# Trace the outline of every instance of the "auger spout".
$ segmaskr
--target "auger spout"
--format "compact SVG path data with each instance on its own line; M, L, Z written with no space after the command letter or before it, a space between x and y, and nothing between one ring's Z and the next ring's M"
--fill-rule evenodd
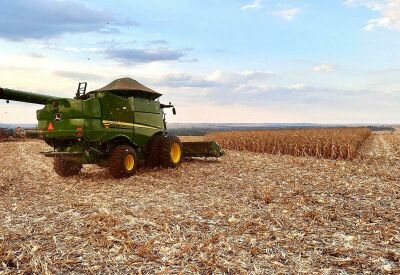
M0 99L3 99L9 101L16 101L29 103L45 105L49 100L58 99L60 98L52 96L51 96L33 93L22 91L4 88L0 88Z

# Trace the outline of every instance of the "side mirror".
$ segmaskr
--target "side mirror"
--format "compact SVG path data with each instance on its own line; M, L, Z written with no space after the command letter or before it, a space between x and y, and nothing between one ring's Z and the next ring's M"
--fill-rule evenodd
M172 109L173 115L176 115L176 110L174 106Z

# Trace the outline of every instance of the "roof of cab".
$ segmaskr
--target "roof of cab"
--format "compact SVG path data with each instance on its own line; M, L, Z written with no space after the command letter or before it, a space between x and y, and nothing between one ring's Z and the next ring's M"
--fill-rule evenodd
M107 85L102 88L89 92L88 94L100 92L110 92L114 93L117 92L127 93L131 93L134 95L136 95L148 97L152 99L155 99L163 95L145 86L132 78L127 77L125 78L116 79Z

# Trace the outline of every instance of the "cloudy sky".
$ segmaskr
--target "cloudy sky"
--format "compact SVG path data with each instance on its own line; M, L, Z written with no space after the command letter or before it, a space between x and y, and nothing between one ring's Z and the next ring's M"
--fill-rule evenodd
M400 0L202 0L144 0L5 0L0 2L0 87L20 89L60 96L73 97L79 81L89 81L89 89L99 88L116 78L129 76L164 94L162 101L175 103L179 115L167 117L170 122L305 122L328 123L400 123ZM35 122L35 111L40 105L0 102L0 122Z

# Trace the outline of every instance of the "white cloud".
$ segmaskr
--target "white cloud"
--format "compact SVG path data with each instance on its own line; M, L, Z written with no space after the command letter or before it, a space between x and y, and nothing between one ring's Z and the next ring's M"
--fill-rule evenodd
M242 10L253 9L260 9L262 6L262 0L253 0L255 1L242 6Z
M306 85L303 83L298 83L290 85L288 87L289 90L301 90L305 89Z
M274 74L270 71L250 71L234 72L222 71L218 70L213 72L205 77L208 81L212 81L215 83L219 83L219 87L224 87L228 90L236 92L245 92L245 93L257 91L263 91L267 89L271 88L271 78Z
M138 81L163 93L162 102L173 102L178 108L178 116L168 115L168 123L177 122L230 122L234 123L247 122L322 122L326 123L351 122L390 122L400 115L398 108L400 100L397 85L390 90L384 90L377 87L370 90L335 88L325 88L311 83L291 80L284 74L272 73L268 71L213 71L201 74L193 74L186 72L172 71L170 66L159 64L146 64L139 67L126 68L119 66L107 66L78 63L61 62L47 58L40 62L42 69L36 67L38 62L30 62L31 66L25 66L20 69L1 66L4 59L6 65L13 61L18 65L26 64L26 56L1 56L0 62L0 83L6 87L39 92L52 95L71 97L76 86L76 80L83 78L94 78L89 84L91 89L102 87L114 78L133 75ZM11 102L8 106L4 101L0 101L0 123L9 122L35 122L35 110L41 107ZM93 72L100 75L86 75L81 72ZM50 87L46 84L50 78L54 83ZM362 110L355 115L354 110ZM79 72L73 71L80 67Z
M175 50L167 48L161 47L159 48L124 48L108 49L105 51L107 58L119 61L124 64L129 65L136 63L145 63L167 61L176 61L181 59L185 54L185 50Z
M270 87L269 82L273 73L269 71L249 71L233 72L216 70L207 74L194 74L178 72L175 72L164 74L153 75L145 78L151 83L160 87L173 88L189 88L210 89L214 89L223 87L230 90L240 91L245 90L250 87L259 90L263 87Z
M56 37L68 33L84 33L89 32L116 33L120 31L115 27L106 26L106 22L111 22L113 26L122 26L129 27L133 25L138 25L137 23L121 18L109 10L96 8L88 4L83 1L71 0L56 1L52 0L37 0L33 1L19 0L1 1L0 16L0 38L13 41L22 41L26 39L40 39Z
M291 9L286 9L275 12L274 11L274 15L278 16L284 19L289 21L294 19L299 13L300 15L301 9L297 8L293 8Z
M334 70L334 65L330 64L321 64L313 68L314 72L333 72Z
M270 14L277 16L289 21L294 19L297 15L301 13L301 9L297 8L292 8L288 9L284 9L273 12L270 12ZM263 0L255 0L252 2L242 6L242 10L253 9L259 9L263 8Z
M68 47L64 47L53 45L45 45L40 48L51 50L54 50L67 52L78 53L98 53L102 51L102 49L98 48L86 48Z
M170 73L163 75L154 76L149 78L149 81L156 85L164 87L177 88L207 88L216 87L220 84L215 81L199 75L190 74L186 73L177 72L175 73Z
M375 0L347 0L343 3L348 6L363 6L379 14L379 17L371 19L367 23L365 27L366 30L370 31L380 27L389 29L400 30L400 0L379 0L381 1Z

